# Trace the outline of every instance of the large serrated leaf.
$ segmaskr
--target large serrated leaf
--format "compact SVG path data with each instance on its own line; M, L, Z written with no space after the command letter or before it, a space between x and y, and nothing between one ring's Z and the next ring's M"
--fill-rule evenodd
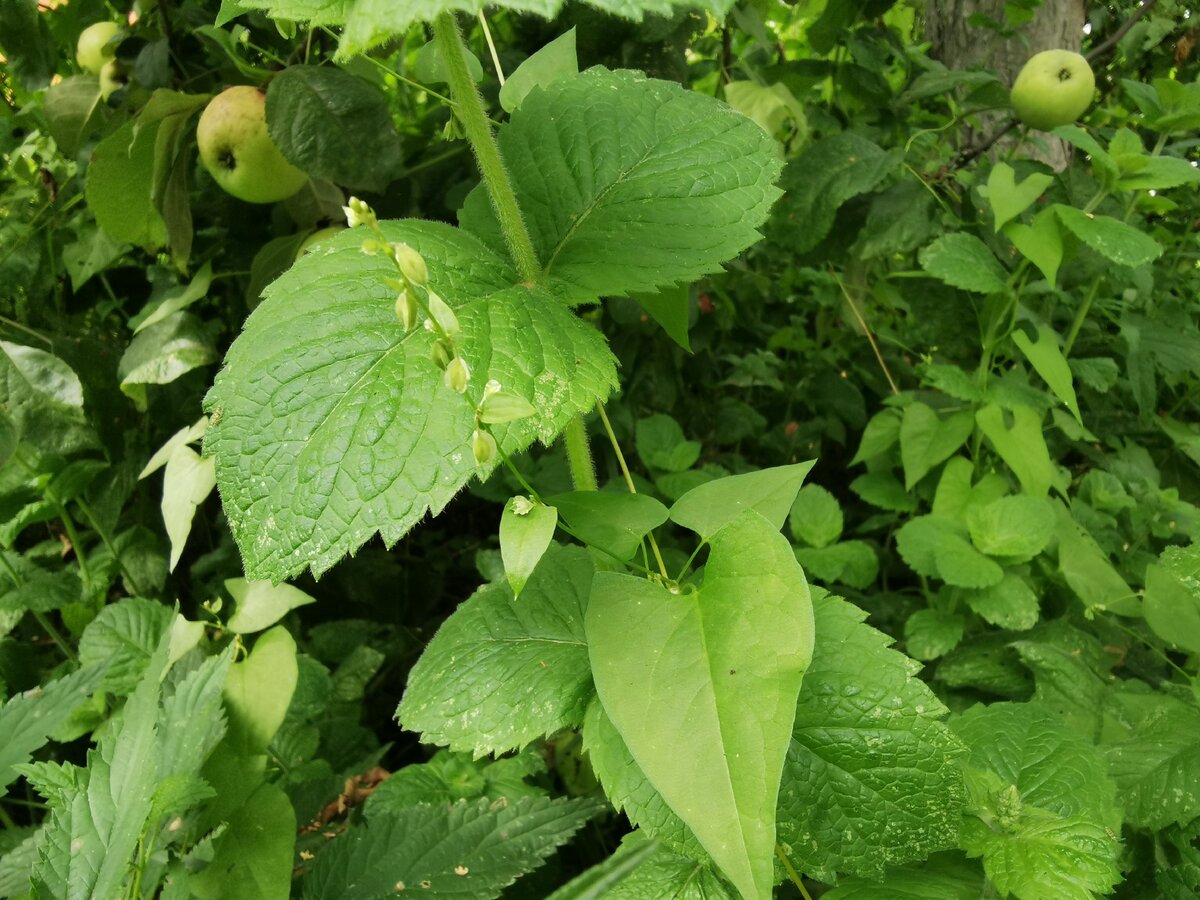
M686 823L715 862L747 898L769 898L772 886L778 787L802 679L813 653L813 624L807 584L786 540L759 513L748 509L711 539L711 552L700 591L682 595L644 579L616 573L599 573L594 580L585 622L593 674L603 706L638 765L675 814Z
M574 300L652 291L709 274L759 239L758 229L779 192L774 185L780 169L773 143L753 122L710 97L634 72L595 68L531 92L498 137L546 277ZM469 196L460 215L461 223L500 251L504 247L490 202L481 186Z
M435 806L423 805L371 815L365 826L356 826L320 850L309 875L303 880L303 896L307 900L374 900L411 894L472 900L490 900L519 876L538 867L547 856L605 806L596 800L553 800L543 797L528 797L496 804L487 800Z
M310 567L318 576L378 532L390 546L430 511L439 512L479 469L469 447L475 407L489 378L535 404L537 416L495 429L505 453L516 453L538 438L548 442L581 411L606 395L616 382L613 358L599 333L539 291L518 286L510 265L468 234L440 223L385 222L387 238L412 244L428 261L431 287L454 307L463 329L456 342L473 375L465 398L443 386L442 373L430 359L433 336L421 329L406 333L393 312L394 293L382 282L391 272L386 260L361 253L362 232L352 229L300 261L266 291L266 299L250 316L205 402L214 419L205 439L205 453L216 457L218 487L249 578L282 581Z
M889 637L864 624L865 613L841 599L818 591L813 603L817 637L816 649L799 697L795 723L780 790L778 836L796 868L827 880L838 871L879 878L887 866L922 859L935 851L955 846L964 791L957 762L966 750L942 720L947 710L916 674L920 666L889 647Z
M593 690L582 623L595 567L583 550L551 545L516 601L507 585L496 583L481 588L443 624L412 671L396 716L406 729L421 732L425 741L482 754L515 750L540 736L580 723Z

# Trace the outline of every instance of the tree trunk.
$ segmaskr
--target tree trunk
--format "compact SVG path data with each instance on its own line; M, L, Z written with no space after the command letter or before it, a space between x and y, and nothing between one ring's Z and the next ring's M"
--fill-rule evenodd
M1048 49L1080 50L1086 18L1085 0L1045 0L1030 22L1020 28L1018 37L1005 37L988 28L970 25L969 18L978 13L1000 22L1005 20L1005 0L926 0L926 36L932 45L930 54L951 69L965 69L982 66L996 71L1003 82L1010 87L1025 61L1036 52ZM1046 162L1057 170L1065 167L1070 161L1070 148L1063 141L1046 136L1044 151L1035 144L1026 144L1030 155ZM1002 126L1007 116L987 116L983 131L967 131L963 138L964 147L977 143Z

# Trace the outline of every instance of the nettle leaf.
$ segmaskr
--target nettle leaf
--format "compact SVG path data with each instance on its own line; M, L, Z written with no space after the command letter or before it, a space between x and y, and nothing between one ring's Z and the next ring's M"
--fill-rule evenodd
M1039 599L1023 578L1012 572L1006 572L1002 581L995 585L975 591L964 592L965 599L970 608L988 622L1003 628L1013 630L1027 630L1037 624L1040 611Z
M312 176L351 186L379 191L386 186L401 165L400 143L391 115L387 98L376 86L339 68L326 66L290 65L272 79L266 95L266 116L271 139L287 159Z
M103 608L84 630L79 643L80 662L86 665L102 666L107 669L103 683L104 689L123 696L131 692L139 682L163 634L167 629L174 615L170 608L158 602L141 598L127 598Z
M594 68L530 93L497 136L548 283L575 300L590 300L597 296L649 292L712 273L760 238L758 229L780 192L775 186L780 167L772 140L752 122L720 102L670 82L645 78L641 73ZM505 253L494 212L482 185L468 196L459 218L464 228L486 240L496 252Z
M1056 204L1053 208L1061 223L1086 244L1102 256L1120 265L1136 267L1152 262L1162 254L1164 247L1140 229L1110 217L1087 213L1070 206Z
M413 669L396 715L404 728L422 733L422 740L484 755L517 749L542 736L582 722L585 709L593 694L584 627L584 614L595 568L584 549L551 545L516 601L506 583L485 585L455 611L440 628Z
M1143 608L1147 623L1155 633L1173 646L1180 647L1192 653L1200 653L1200 554L1200 545L1194 544L1188 548L1170 547L1163 552L1160 563L1147 566Z
M789 529L795 539L816 548L823 548L836 542L841 536L844 523L842 510L836 498L826 489L818 485L807 485L799 491L789 513L788 520Z
M469 447L475 407L489 378L535 405L537 416L495 428L504 453L516 453L536 439L549 441L577 414L605 396L616 384L614 360L599 333L542 292L520 287L508 263L465 232L438 223L406 221L383 224L387 239L408 242L428 260L431 287L454 308L463 330L456 340L473 374L465 398L444 387L442 371L429 359L433 336L422 328L406 333L394 314L394 294L382 281L393 273L386 260L361 253L362 231L352 229L331 239L319 254L306 255L267 290L264 302L252 312L205 401L214 419L205 439L205 453L216 457L218 487L249 578L283 581L310 567L318 576L377 533L391 546L430 511L438 513L479 469Z
M582 900L593 897L608 900L661 900L668 897L672 900L739 900L739 895L720 875L710 863L696 860L661 846L657 847L636 839L640 836L636 832L624 840L620 849L610 860L617 862L635 858L634 854L650 851L630 874L614 885L606 886L603 892L584 894L557 892L547 900Z
M1121 815L1116 805L1115 788L1100 754L1087 740L1063 726L1052 711L1036 703L976 706L952 722L952 727L970 748L968 779L970 797L959 844L972 857L982 856L985 871L997 890L1031 900L1091 900L1093 893L1106 893L1121 878L1117 864Z
M420 896L453 897L462 900L490 900L521 875L540 866L553 851L606 806L596 799L574 800L526 797L503 803L482 800L451 805L422 805L399 810L380 809L370 816L365 825L353 827L320 849L310 872L303 881L302 896L308 900L381 900L411 891Z
M984 877L979 865L965 859L958 853L948 852L932 857L923 864L888 869L882 881L854 877L839 879L837 887L821 896L826 900L978 900L985 895Z
M749 509L713 537L703 583L697 592L680 594L645 579L617 573L597 573L585 617L589 655L600 701L642 771L670 808L686 823L715 862L746 897L768 898L774 879L775 816L778 788L801 681L813 653L813 625L807 585L789 546L773 524Z
M966 518L972 541L977 549L988 555L1002 557L1009 562L1018 562L1032 559L1046 547L1055 532L1056 522L1053 507L1045 498L1017 495L1001 498L985 505L976 505L967 510Z
M79 378L66 362L44 350L0 340L0 406L12 420L19 438L39 450L66 454L97 445L96 439L90 429L84 409L83 387Z
M1003 577L1003 569L994 561L980 553L967 539L966 529L954 520L935 515L913 517L901 527L895 535L897 549L907 564L920 575L940 578L949 584L967 588L983 588L999 583Z
M944 655L954 649L962 639L965 627L965 620L961 614L937 609L924 609L912 613L905 622L904 634L906 650L914 658L924 661L935 659Z
M870 140L851 132L844 132L815 142L784 169L781 184L786 193L771 218L770 241L787 247L790 252L806 252L817 246L826 236L833 226L838 209L850 199L873 189L901 162L898 156L884 151Z
M917 676L920 666L891 648L889 637L863 623L867 614L838 598L818 591L813 603L817 645L799 697L793 734L784 768L779 801L779 838L796 868L827 880L837 871L879 878L887 866L920 859L956 844L963 790L958 761L966 749L942 720L948 711Z
M968 233L951 233L938 238L920 251L919 258L922 268L932 276L951 286L969 291L988 294L1005 290L1007 274L990 249L978 238Z

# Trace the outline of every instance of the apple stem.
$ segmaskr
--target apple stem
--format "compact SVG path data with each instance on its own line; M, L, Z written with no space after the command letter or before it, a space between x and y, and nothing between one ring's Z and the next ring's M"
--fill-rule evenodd
M447 69L455 110L472 148L500 227L522 280L529 282L538 280L542 269L520 209L512 183L487 117L481 96L470 76L466 60L466 50L454 14L446 12L439 15L434 24L435 39Z

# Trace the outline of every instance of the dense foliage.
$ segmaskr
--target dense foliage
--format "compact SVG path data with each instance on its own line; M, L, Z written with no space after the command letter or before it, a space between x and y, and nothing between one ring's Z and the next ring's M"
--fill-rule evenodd
M1011 126L1007 83L988 69L949 70L928 41L924 5L884 0L589 0L585 3L453 0L149 0L128 10L94 0L0 0L0 786L0 897L207 898L656 898L1192 898L1200 894L1200 94L1193 9L1183 2L1094 4L1084 32L1098 95L1080 121L1046 132ZM258 86L258 171L196 133L202 110L229 85ZM1040 2L1024 0L970 20L982 42L1021 42Z

